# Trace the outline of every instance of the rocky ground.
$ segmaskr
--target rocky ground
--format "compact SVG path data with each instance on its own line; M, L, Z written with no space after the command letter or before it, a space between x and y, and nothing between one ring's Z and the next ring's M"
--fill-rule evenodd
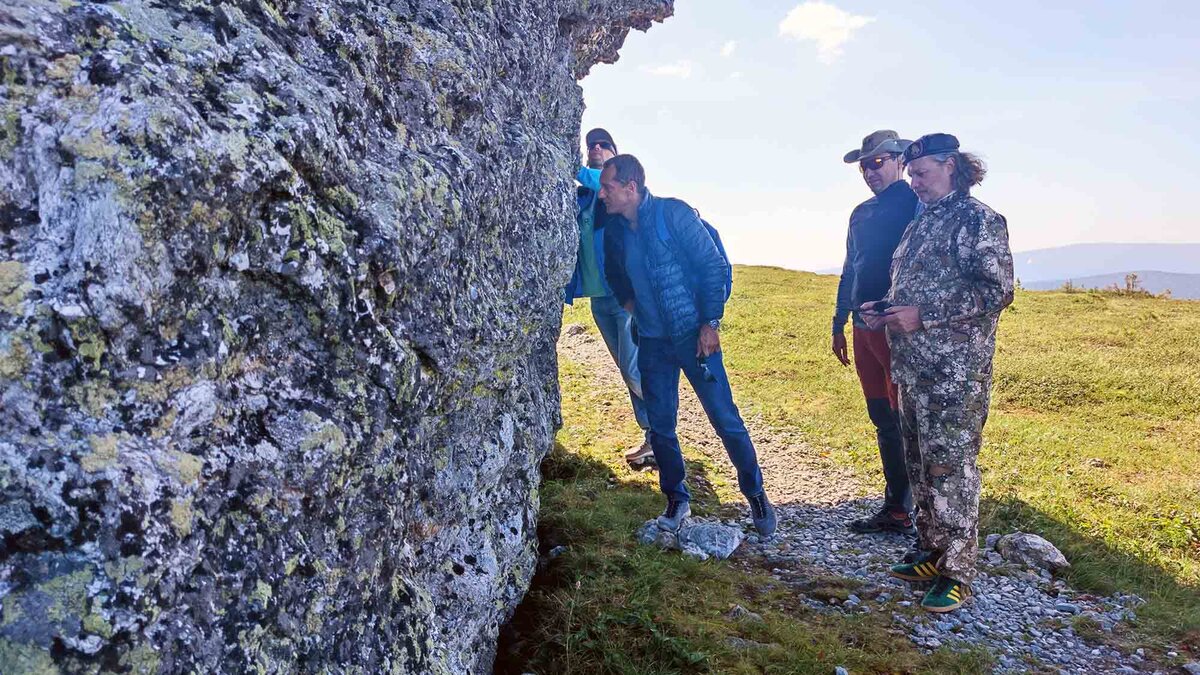
M833 463L825 453L790 433L770 427L761 420L746 419L760 457L767 490L780 511L779 533L765 540L752 533L747 508L742 504L740 525L748 535L732 557L735 564L766 571L779 580L797 587L803 602L820 612L887 613L897 631L904 631L916 645L926 650L984 647L995 656L998 672L1121 673L1178 673L1178 654L1151 652L1118 638L1143 601L1132 595L1100 597L1075 591L1046 570L1034 570L1009 563L990 547L980 551L980 574L973 587L975 597L956 612L936 617L918 608L924 589L888 576L888 565L900 559L912 540L901 535L858 535L845 528L846 521L869 514L879 506L850 471ZM734 471L689 387L681 387L679 437L686 450L705 454L732 483ZM590 368L598 385L620 389L622 383L600 339L578 328L566 327L559 345L559 354Z

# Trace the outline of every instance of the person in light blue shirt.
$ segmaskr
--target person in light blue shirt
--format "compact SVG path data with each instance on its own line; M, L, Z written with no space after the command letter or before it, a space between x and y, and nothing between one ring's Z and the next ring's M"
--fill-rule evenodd
M616 143L606 130L598 128L588 132L586 138L588 166L581 167L576 177L581 186L577 189L579 242L575 271L564 292L564 300L568 304L581 297L589 298L593 317L604 341L628 388L635 418L643 431L642 442L625 453L625 460L636 468L656 466L650 441L649 423L641 389L641 379L638 367L638 347L633 338L631 316L615 299L604 275L604 227L609 218L604 205L598 198L600 187L600 169L606 161L616 155Z

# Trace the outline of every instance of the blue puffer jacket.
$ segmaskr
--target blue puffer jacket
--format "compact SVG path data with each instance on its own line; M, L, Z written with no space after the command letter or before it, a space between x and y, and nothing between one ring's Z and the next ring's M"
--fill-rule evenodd
M680 199L656 198L646 189L638 213L639 226L636 233L646 254L650 279L664 323L674 341L679 342L694 338L702 323L722 318L726 296L727 267L725 261L694 209ZM631 281L625 267L624 232L630 227L627 219L610 213L611 220L605 230L605 272L608 283L619 303L624 306L631 299L636 302ZM665 242L656 224L660 208L668 235Z

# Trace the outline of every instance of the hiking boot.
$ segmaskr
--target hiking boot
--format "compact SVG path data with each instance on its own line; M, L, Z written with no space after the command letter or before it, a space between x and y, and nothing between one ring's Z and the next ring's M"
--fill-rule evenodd
M948 577L940 575L936 578L933 586L925 595L920 604L923 609L936 613L944 613L952 611L960 607L971 594L968 586Z
M764 492L748 499L753 523L761 536L768 537L775 533L777 526L777 519L776 512Z
M907 535L916 535L916 530L911 517L906 511L894 511L886 505L879 509L874 515L849 521L846 525L854 532L864 534L887 532L895 532Z
M661 529L671 531L677 531L684 520L691 515L690 504L688 501L678 500L673 499L668 501L667 506L662 514L656 520L657 524Z
M902 562L891 566L889 572L891 576L909 581L924 582L933 580L939 576L937 569L934 562L937 556L936 552L926 551L910 551L904 558Z
M657 465L650 442L646 440L639 446L633 448L624 453L624 459L630 466L635 468L646 467L656 467Z

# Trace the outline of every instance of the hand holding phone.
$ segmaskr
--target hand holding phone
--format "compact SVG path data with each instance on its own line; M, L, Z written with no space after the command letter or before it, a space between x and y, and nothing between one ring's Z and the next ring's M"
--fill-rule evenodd
M887 301L881 300L870 303L864 303L863 307L865 308L870 305L869 309L860 309L861 313L877 316L881 316L885 315L887 309L891 307L891 304Z

